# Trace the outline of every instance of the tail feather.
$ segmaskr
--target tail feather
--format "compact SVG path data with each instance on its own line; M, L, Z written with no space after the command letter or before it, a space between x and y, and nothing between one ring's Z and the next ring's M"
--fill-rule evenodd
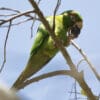
M26 79L27 78L23 76L25 76L23 72L22 73L14 83L12 87L13 88L17 89L17 91L20 87L22 83L23 84Z
M33 63L30 59L27 65L24 70L15 82L12 87L12 88L16 88L14 89L19 90L20 89L22 84L29 78L37 72L46 64L52 59L50 57L49 59L45 59L44 62L40 63L38 62L37 66L36 63L34 66ZM42 59L42 61L43 61L43 60Z
M18 78L14 83L12 87L13 88L18 89L16 90L20 89L21 84L22 84L29 78L39 70L41 68L39 68L36 70L34 70L34 67L27 66Z
M13 88L14 88L18 90L19 90L22 84L29 78L37 72L46 64L52 59L47 56L42 56L43 59L39 59L39 57L35 58L37 57L35 56L31 58L30 58L27 64L27 65L24 70L19 77L15 82L12 87Z

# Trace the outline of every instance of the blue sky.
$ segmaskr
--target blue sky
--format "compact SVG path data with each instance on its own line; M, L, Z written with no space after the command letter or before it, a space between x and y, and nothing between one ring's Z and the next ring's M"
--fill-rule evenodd
M62 0L62 3L58 12L56 13L60 13L66 10L72 9L77 10L80 12L83 18L84 22L84 25L81 34L77 40L75 40L80 47L85 51L91 61L95 66L96 70L97 68L98 73L100 73L99 62L100 58L99 51L100 53L100 48L99 44L100 40L100 36L99 31L100 27L99 22L100 24L100 0L78 0L72 1L74 0ZM7 50L7 61L5 65L5 67L3 71L0 75L0 80L11 86L15 80L19 75L27 62L29 55L30 49L32 45L38 24L35 24L34 31L33 35L34 35L32 39L30 39L30 30L31 22L27 22L29 23L19 25L19 26L12 27L8 41ZM68 92L72 87L73 82L72 78L64 76L59 76L57 77L51 78L40 81L29 86L22 90L22 93L32 100L59 100L68 100L69 95ZM23 12L27 10L31 10L32 8L28 0L0 0L0 7L4 7L16 9L20 10ZM48 71L50 71L69 68L68 67L64 59L61 54L62 53L58 53L50 63L37 74L39 74L44 73ZM90 88L92 88L92 91L96 94L100 93L100 83L98 82L86 63L82 63L80 67L81 67L82 71L84 68L86 81L89 83ZM52 15L52 10L54 9L56 1L52 0L42 0L41 4L40 2L40 7L45 15ZM75 64L77 64L80 59L82 58L76 49L71 46L66 50L68 50ZM5 29L1 28L0 29L0 64L1 66L3 55L3 45L5 37L6 31Z

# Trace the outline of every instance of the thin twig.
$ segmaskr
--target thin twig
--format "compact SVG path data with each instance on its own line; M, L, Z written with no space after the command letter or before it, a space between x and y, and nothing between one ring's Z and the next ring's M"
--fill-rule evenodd
M7 11L5 10L12 12L10 11L14 12L18 13L16 15L19 13L20 14L22 13L18 10L9 8L1 7L0 10L4 10ZM32 16L28 14L27 15L25 14L26 17L28 17L32 18ZM41 0L39 0L39 1L40 1ZM9 14L9 16L10 16L10 15Z
M84 97L85 98L78 97L77 100L83 100L88 100L88 99ZM70 98L72 99L68 99L71 100L76 100L75 98Z
M77 86L76 79L74 84L75 96L75 100L79 100L77 98Z
M35 13L34 18L32 22L31 29L31 39L33 36L33 29L36 19L36 15ZM42 0L38 0L37 5L39 5L39 4L41 1Z
M14 16L1 22L0 21L0 25L2 25L9 22L10 21L20 17L23 16L27 15L34 12L33 9L32 11L28 11Z
M71 43L80 53L87 62L89 66L94 73L97 79L100 81L100 76L93 65L88 58L83 50L72 40L71 39Z
M80 95L82 94L80 92L76 92L79 96ZM67 91L70 93L76 93L72 91L71 91Z
M9 21L9 25L6 37L4 45L4 59L0 69L0 73L1 73L4 67L6 60L6 48L9 35L11 29L11 25L12 21Z
M30 18L16 23L12 23L11 26L21 25L19 24L21 24L29 21L33 19L31 19ZM2 28L6 28L10 25L4 25L2 26L0 27Z
M53 28L52 26L54 32L55 30L55 17L58 10L61 4L61 0L58 0L56 6L54 10L53 19Z
M78 63L77 65L77 69L79 69L79 65L84 61L85 61L85 59L81 59Z
M0 10L4 10L11 11L18 13L20 13L20 11L18 10L13 9L9 8L1 7Z
M7 17L16 15L18 14L7 14L3 15L5 14L0 14L0 17Z
M31 39L33 36L33 27L35 23L35 20L32 21L31 30ZM35 16L36 18L36 15Z
M32 22L31 29L31 39L33 36L33 27L35 23L36 19L36 15L35 13L34 18Z
M69 97L70 99L73 92L75 95L75 98L74 96L75 100L77 100L77 94L78 94L76 86L77 84L76 83L76 79L72 85L71 91L68 93L70 93ZM73 91L74 88L74 92Z
M68 92L69 94L69 98L70 98L73 92L73 90L74 84L73 84L70 92Z
M15 26L21 24L22 24L29 21L34 20L34 19L39 21L41 21L37 18L32 17L34 18L29 18L25 20L15 23L12 23L11 26ZM0 27L1 28L6 28L10 25L4 25Z

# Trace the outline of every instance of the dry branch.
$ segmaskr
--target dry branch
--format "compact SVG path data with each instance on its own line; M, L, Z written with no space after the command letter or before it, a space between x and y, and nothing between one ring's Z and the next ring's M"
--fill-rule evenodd
M34 20L40 21L39 18L33 17L31 18L29 18L15 23L12 23L11 26L15 26L25 23L29 21L36 21ZM8 28L9 25L4 25L0 27L1 28ZM34 27L34 24L33 25Z
M10 11L18 13L20 13L20 11L18 10L13 9L9 8L1 7L0 10Z
M3 69L6 62L6 49L8 37L10 32L11 26L12 21L10 19L9 24L8 31L7 32L5 41L4 46L4 59L0 69L0 73L1 73Z
M78 50L83 57L84 59L88 64L91 69L94 73L97 79L100 81L100 76L93 65L88 58L83 50L72 40L71 39L71 44Z
M18 90L23 88L26 87L26 86L31 84L32 83L40 81L40 80L52 77L59 75L68 75L72 76L75 75L71 72L73 71L67 70L69 71L65 70L57 70L59 71L50 72L40 75L29 80L26 80L22 85L21 83L19 87L17 87Z
M22 16L24 16L34 12L33 9L32 11L28 11L14 16L8 19L4 20L3 20L0 22L0 26L4 24L13 20Z
M56 6L54 10L53 19L53 24L52 28L54 29L51 30L55 31L55 16L60 6L61 2L61 0L58 0Z

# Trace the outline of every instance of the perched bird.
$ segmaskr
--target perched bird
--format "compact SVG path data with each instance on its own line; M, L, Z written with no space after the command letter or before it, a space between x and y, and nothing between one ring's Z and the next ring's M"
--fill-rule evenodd
M40 25L37 32L34 42L33 46L32 47L29 59L25 68L19 77L13 85L12 87L16 88L17 90L19 86L29 78L37 72L47 64L57 53L59 51L57 47L49 34L49 33L46 29L43 24L40 24ZM66 11L60 14L55 16L55 34L62 42L64 46L68 46L70 42L70 38L71 39L77 38L80 33L80 32L82 28L83 22L82 18L78 12L73 10L69 10L67 11ZM49 23L50 27L53 27L53 16L48 16L50 17L46 17L46 19Z

